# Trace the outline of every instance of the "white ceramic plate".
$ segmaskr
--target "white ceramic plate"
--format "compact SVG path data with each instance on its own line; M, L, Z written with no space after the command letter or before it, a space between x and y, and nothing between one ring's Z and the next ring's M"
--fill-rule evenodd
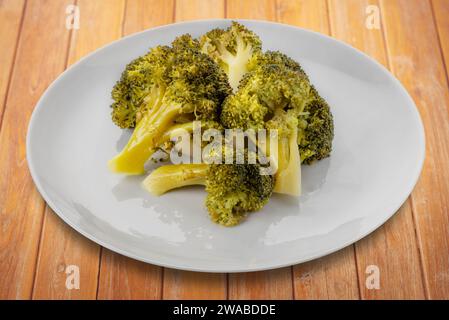
M259 21L241 21L260 36L265 49L280 50L300 62L322 95L331 106L335 122L334 150L331 157L312 166L303 166L303 194L298 201L276 195L262 211L252 215L238 227L225 228L211 222L203 205L205 194L202 188L188 188L172 192L160 197L153 197L141 189L140 183L144 177L124 177L109 173L106 163L124 144L129 134L116 127L110 120L110 91L128 62L157 44L168 44L178 35L188 33L198 36L215 27L227 27L228 20L210 20L174 24L142 32L119 40L91 54L67 70L50 86L37 105L30 123L27 140L27 158L32 176L40 192L52 209L67 223L83 235L105 247L132 258L159 265L188 270L216 272L237 272L270 269L304 262L336 251L364 237L389 219L406 199L418 179L424 156L424 136L422 123L414 103L401 85L387 70L364 54L345 44L323 35L289 26Z

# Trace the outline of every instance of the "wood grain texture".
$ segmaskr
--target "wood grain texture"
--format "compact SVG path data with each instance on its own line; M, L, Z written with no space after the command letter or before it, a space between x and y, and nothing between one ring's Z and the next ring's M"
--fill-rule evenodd
M417 238L422 258L426 293L429 298L448 299L449 295L449 219L448 211L449 205L449 112L449 97L447 77L444 66L443 58L439 46L438 35L433 18L432 9L429 1L410 0L406 1L399 0L395 1L381 1L381 8L388 48L388 53L392 71L404 85L415 101L421 114L426 134L426 158L421 176L412 194L412 208L416 225ZM409 277L409 281L416 281L416 279ZM402 261L403 265L409 261Z
M226 280L226 274L190 272L165 268L164 272L163 293L163 299L172 299L176 300L189 299L206 299L210 300L215 299L227 299Z
M295 299L356 299L359 297L355 259L353 246L349 246L336 254L314 261L298 265L293 267L293 273L294 295ZM277 2L277 13L278 21L284 23L294 25L326 34L330 33L329 21L327 4L325 0L303 0L299 1L291 0Z
M261 299L266 300L271 299L275 300L280 299L293 299L292 268L289 267L266 271L245 273L229 274L229 299Z
M227 279L225 274L199 273L182 271L166 268L164 269L163 292L163 299L225 299L227 295L226 281ZM190 0L182 1L176 0L175 21L190 20L200 18L206 18L205 13L210 17L220 18L224 18L224 0L218 1L192 1Z
M359 297L356 266L354 260L354 254L353 245L346 248L335 253L317 260L295 266L294 269L294 294L296 299L358 299Z
M125 257L103 248L101 258L101 264L97 298L100 299L160 299L162 296L162 268ZM174 1L155 1L137 0L135 1L127 1L126 6L123 28L123 35L127 35L161 25L173 22L174 5Z
M33 299L95 299L97 294L97 282L99 269L100 247L64 224L54 213L51 209L47 208L45 216L45 222L43 227L37 269L33 294ZM116 39L121 36L124 11L124 0L99 0L95 1L85 0L77 0L80 12L80 30L74 30L71 39L69 55L67 60L69 65L77 61L85 55L98 48ZM68 290L65 285L67 277L64 269L69 265L75 265L79 267L80 273L80 289Z
M44 223L35 278L32 298L37 300L44 299L95 299L96 297L99 259L100 247L75 231L58 217L49 207L46 207ZM68 267L73 265L79 267L80 284L80 288L69 290L66 286L67 276L66 269L69 273L73 272Z
M243 1L239 0L227 0L226 5L226 17L233 19L246 19L263 20L276 21L276 0L247 0Z
M0 160L2 164L0 168L0 206L1 210L0 221L1 225L0 248L0 298L9 299L19 298L23 299L30 298L33 282L39 239L42 223L44 204L31 179L26 162L26 148L25 141L27 128L31 113L36 103L47 86L64 68L68 37L68 33L63 26L65 17L63 13L68 1L28 1L26 9L18 46L14 69L12 74L9 93L7 98L0 135ZM52 52L52 58L48 60L48 52Z
M449 13L449 1L445 0L432 0L434 18L436 23L437 28L439 37L439 44L441 48L444 58L446 69L446 75L449 75L449 21L448 17Z
M411 208L411 202L407 201L395 215L384 225L367 237L356 243L356 250L360 292L363 299L422 299L426 298L422 274L420 257L417 245ZM378 266L380 273L380 289L368 289L366 285L366 278L370 275L368 267L373 265Z
M131 299L161 299L162 277L161 268L135 260L123 256L103 248L102 253L100 274L98 292L98 299L112 299L116 300Z
M206 19L223 18L225 11L225 0L210 0L206 1L202 0L176 0L175 19L176 22L183 21L201 19Z
M16 50L16 44L18 40L25 4L24 0L16 1L18 0L7 0L3 1L0 1L0 48L2 48L2 52L0 55L0 125L1 125L7 91L11 73L13 67Z
M362 299L421 299L425 297L419 253L415 236L414 225L410 202L408 200L392 219L369 236L355 244L358 270L359 285ZM382 28L376 29L369 29L364 25L367 18L366 10L368 6L373 5L379 8L378 0L329 0L329 12L332 36L345 42L366 53L388 68L388 62ZM366 268L371 265L378 266L380 273L380 289L368 289L365 283L367 275ZM416 281L409 281L412 277Z
M276 5L277 19L279 22L297 26L329 35L329 21L326 0L277 0Z
M172 23L174 14L174 0L166 0L162 1L158 0L133 0L131 1L127 1L124 22L123 35L129 35L136 32L142 31L146 29L162 25Z

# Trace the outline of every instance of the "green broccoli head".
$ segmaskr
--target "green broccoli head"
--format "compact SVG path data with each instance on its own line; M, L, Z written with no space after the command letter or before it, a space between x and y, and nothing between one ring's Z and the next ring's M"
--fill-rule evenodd
M313 86L311 86L311 98L305 103L303 112L298 115L298 145L300 154L301 162L305 164L309 164L329 156L332 149L332 142L334 134L333 119L329 106L325 100L321 97ZM286 55L276 51L268 51L265 53L260 53L254 56L248 66L250 72L243 77L238 88L245 88L248 82L253 78L252 71L262 68L268 65L278 65L298 73L303 78L309 81L308 77L302 68L297 62Z
M248 64L248 70L252 71L256 69L270 64L274 64L282 66L299 73L305 78L308 79L307 75L299 63L288 56L278 51L267 51L265 52L259 52L252 57Z
M238 224L250 212L258 211L267 204L273 191L274 184L274 180L273 176L260 174L260 167L256 164L211 164L208 173L206 180L206 192L207 190L206 204L212 220L217 223L227 226L232 226Z
M333 117L329 106L325 100L319 96L315 89L312 90L316 93L316 98L306 105L304 109L304 113L298 117L298 125L299 129L298 142L299 150L302 162L306 164L310 164L318 160L320 160L329 156L332 150L332 143L334 135L334 130Z
M193 114L195 119L207 119L216 120L219 116L222 102L231 91L226 75L211 58L197 50L194 50L189 47L182 47L175 50L172 66L166 70L166 77L169 82L162 103L165 106L176 106L179 114Z
M153 101L158 94L162 96L166 86L175 78L181 77L187 73L184 73L177 76L175 73L185 67L187 61L186 57L192 52L199 52L200 48L199 41L193 38L187 33L176 38L172 43L172 47L166 46L158 46L153 48L146 54L134 60L128 64L122 74L120 81L117 82L112 91L112 97L114 101L112 105L112 119L115 124L122 128L133 128L141 119L145 113L156 102ZM183 61L183 66L177 68L172 64ZM225 83L226 75L220 72L222 77L221 81ZM230 90L229 85L225 84L225 90ZM197 62L190 60L193 66ZM185 57L178 57L181 53ZM211 65L210 60L206 64Z
M248 62L252 59L253 55L261 51L261 40L255 33L249 30L244 26L236 22L232 22L231 26L225 30L221 29L213 29L200 38L200 44L203 52L207 54L214 59L227 74L231 87L236 90L241 79L248 70Z
M279 65L274 65L270 64L256 69L248 74L244 83L235 94L230 96L226 99L222 109L221 120L224 126L228 128L255 129L266 128L266 123L280 110L293 110L288 114L298 115L302 112L305 105L311 95L311 88L308 80L294 71Z
M158 46L151 49L149 53L134 60L128 64L122 74L120 79L115 85L111 94L114 101L112 105L112 119L115 124L122 128L133 128L136 124L136 117L140 109L146 105L145 101L155 86L164 86L166 82L165 73L170 64L169 63L173 56L173 49L167 46Z
M172 43L172 48L176 50L184 48L187 48L200 51L200 44L198 40L194 38L189 34L184 34L182 35L177 37Z
M252 77L251 72L259 68L269 65L276 65L281 66L298 73L304 78L308 80L308 76L302 68L299 63L294 60L286 55L278 51L266 51L265 53L261 52L255 53L248 63L248 71L250 72L245 74L240 81L239 88L245 86L247 81Z
M307 79L299 73L282 65L268 64L257 68L249 73L245 81L236 94L227 98L222 109L221 120L224 126L229 128L254 129L261 129L276 130L278 137L276 152L268 150L263 150L277 167L276 176L275 192L284 193L296 196L300 194L300 160L297 143L298 139L298 118L303 112L305 105L314 98L311 86Z
M147 79L148 88L141 107L138 112L140 116L132 136L121 153L109 161L109 167L113 172L131 174L144 174L144 165L157 148L166 131L177 122L183 122L187 119L198 120L198 119L217 120L219 116L222 102L231 91L226 75L211 58L197 50L192 49L191 45L180 45L181 42L186 43L191 36L184 36L183 39L177 39L178 43L175 48L171 49L171 58L160 78L164 81L155 81Z

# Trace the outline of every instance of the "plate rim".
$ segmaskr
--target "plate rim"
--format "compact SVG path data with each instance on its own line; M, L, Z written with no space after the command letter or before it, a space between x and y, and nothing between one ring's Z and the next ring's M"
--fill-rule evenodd
M423 167L426 154L426 142L423 122L415 102L401 82L383 65L367 54L340 40L324 34L292 25L264 20L244 19L199 19L189 21L177 22L143 30L112 41L86 55L59 74L45 90L33 109L28 125L26 137L26 159L33 182L46 204L68 225L83 236L105 248L130 258L147 263L163 267L187 271L217 273L231 273L263 271L285 267L303 263L334 253L364 238L376 230L390 219L402 206L412 192L420 177ZM84 230L69 219L47 193L40 180L34 164L31 149L32 132L36 122L36 116L43 107L43 102L56 84L61 81L79 65L92 56L102 51L108 47L113 46L125 39L138 36L147 32L161 30L177 26L206 23L216 24L230 21L246 22L265 25L274 25L285 28L296 29L302 32L311 34L319 38L323 38L336 44L342 46L356 54L369 60L377 66L392 82L396 88L408 102L417 126L419 157L415 168L401 194L396 205L391 205L390 209L386 210L379 223L370 227L367 231L361 233L353 239L314 254L302 259L298 258L287 262L279 263L274 262L261 264L255 267L226 268L216 267L195 267L190 264L173 264L158 261L158 258L146 258L123 250L110 243L102 240Z

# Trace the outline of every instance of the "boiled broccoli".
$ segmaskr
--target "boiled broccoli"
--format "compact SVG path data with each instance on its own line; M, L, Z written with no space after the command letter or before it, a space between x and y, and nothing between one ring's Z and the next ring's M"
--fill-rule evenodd
M200 44L203 52L207 54L215 60L223 69L228 76L229 82L235 92L241 79L248 70L247 64L253 57L253 56L261 51L261 42L258 36L253 32L249 30L244 26L236 22L232 22L231 26L225 30L216 28L210 31L200 38Z
M227 226L232 226L238 224L246 216L248 212L258 211L268 202L273 190L273 177L269 175L261 175L259 165L255 164L191 164L169 165L160 167L152 172L143 182L144 187L151 193L155 195L160 195L170 190L184 186L195 185L205 185L207 193L205 203L211 218L215 222Z
M213 60L195 48L195 41L188 35L174 40L169 61L165 61L164 68L158 68L156 74L149 66L149 70L138 72L143 78L141 86L133 89L142 91L140 99L141 105L138 110L142 115L129 141L120 154L109 161L109 168L114 172L130 174L144 174L144 164L159 145L163 143L162 138L165 134L179 120L194 119L217 120L219 115L221 104L224 99L231 91L225 73L215 64Z
M331 153L334 134L333 117L328 104L319 94L316 89L312 86L312 93L316 99L311 99L309 103L305 104L303 112L298 117L298 145L300 154L301 162L305 164L310 164L318 160L328 157ZM308 77L298 62L284 54L277 51L266 51L268 52L255 54L248 65L248 70L253 71L267 65L280 65L285 67L300 74L303 78L308 79ZM251 71L242 78L239 86L244 87L248 79L252 77Z
M334 130L333 117L329 106L325 100L324 100L312 86L312 91L316 98L306 105L303 112L298 119L299 132L298 139L298 144L302 163L309 164L327 157L329 156L332 150L332 143L334 136Z
M194 50L201 50L200 44L198 40L194 38L189 34L188 33L183 35L176 37L172 43L172 45L173 49L177 50L178 49L186 48Z
M274 64L283 66L289 69L299 73L305 78L308 79L307 75L299 63L288 56L278 51L267 51L263 53L261 51L254 55L248 64L248 71L252 71L262 66Z
M144 110L149 103L151 98L155 96L157 91L161 90L160 88L165 87L167 79L165 75L167 69L173 57L173 49L167 46L158 46L151 49L149 53L134 60L127 65L121 76L121 78L114 87L111 94L114 101L112 105L112 119L115 124L122 128L133 128L140 119Z
M278 137L277 144L277 156L268 150L263 151L278 165L275 177L275 192L283 193L298 196L300 192L300 160L297 143L298 139L298 117L303 113L304 107L314 99L313 91L306 77L284 66L275 64L269 64L255 69L246 77L244 85L240 86L237 93L228 97L225 101L221 115L221 121L226 128L240 128L244 130L251 129L256 130L260 129L277 130Z

